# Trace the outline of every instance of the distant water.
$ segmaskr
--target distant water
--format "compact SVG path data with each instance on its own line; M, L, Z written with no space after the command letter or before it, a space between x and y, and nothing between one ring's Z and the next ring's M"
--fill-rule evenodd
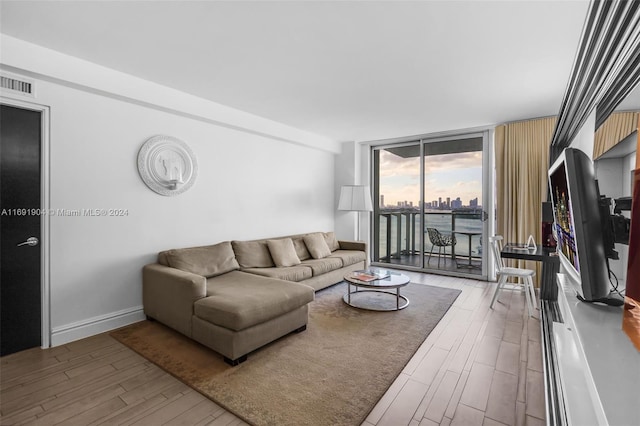
M425 215L426 217L426 225L422 226L418 215L415 225L415 239L414 250L419 251L419 238L420 232L424 232L425 250L428 254L432 246L426 231L427 227L436 228L442 233L451 235L452 229L452 215L447 213L429 213ZM455 231L477 232L482 233L482 221L478 218L467 218L456 214L455 221ZM379 256L383 257L387 255L386 235L388 226L386 217L382 216L380 220L379 246L380 245ZM456 239L455 254L461 256L468 256L469 249L468 242L468 237L465 235L456 234ZM391 235L391 250L393 254L397 251L397 216L392 216ZM481 253L480 235L472 236L471 246L472 256L479 256ZM406 216L402 215L401 238L402 248L406 247L407 235ZM447 248L447 252L450 252L450 248ZM435 247L434 252L438 249Z

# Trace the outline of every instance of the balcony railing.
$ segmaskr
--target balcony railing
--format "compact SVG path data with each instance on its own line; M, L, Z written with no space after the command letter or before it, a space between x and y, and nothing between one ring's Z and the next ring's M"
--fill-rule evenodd
M412 256L429 253L432 247L426 228L436 228L440 233L448 235L454 234L456 241L453 249L447 248L447 254L453 259L479 259L482 255L482 235L484 214L482 210L425 211L425 224L421 224L421 212L415 209L383 209L377 212L375 223L378 228L378 241L374 253L375 261L390 262L392 258L399 259L403 256ZM423 232L424 250L420 247L420 232ZM437 246L432 255L437 256Z

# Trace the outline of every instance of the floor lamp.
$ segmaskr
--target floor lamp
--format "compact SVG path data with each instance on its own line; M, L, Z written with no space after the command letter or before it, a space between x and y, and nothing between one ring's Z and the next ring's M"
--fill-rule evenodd
M373 211L373 209L369 187L361 185L344 185L341 189L340 197L338 206L338 210L343 211L353 211L357 212L357 239L360 240L360 212L364 211L368 212Z

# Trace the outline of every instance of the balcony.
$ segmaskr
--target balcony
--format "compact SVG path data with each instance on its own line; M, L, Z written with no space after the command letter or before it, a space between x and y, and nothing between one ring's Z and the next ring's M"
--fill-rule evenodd
M418 209L398 208L385 208L375 212L374 223L377 230L377 241L374 242L373 255L374 262L467 274L482 275L482 245L483 213L480 208L449 211L428 211L424 212L425 224L421 224L421 214ZM432 245L426 228L435 228L443 235L455 235L455 245L446 247L440 255L437 246ZM424 243L424 251L420 245L421 232Z

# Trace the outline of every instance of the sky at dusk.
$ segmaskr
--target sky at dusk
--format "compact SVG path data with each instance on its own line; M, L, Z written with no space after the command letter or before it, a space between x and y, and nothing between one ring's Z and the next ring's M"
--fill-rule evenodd
M477 197L479 204L482 204L482 151L473 152L437 155L427 156L425 164L425 202L436 200L441 196L444 202L448 196L453 200L460 196L463 205L469 205L470 200ZM418 206L420 199L420 157L403 158L387 151L380 151L380 194L384 196L384 204L389 205L395 205L399 202L405 201L412 202L414 206Z

